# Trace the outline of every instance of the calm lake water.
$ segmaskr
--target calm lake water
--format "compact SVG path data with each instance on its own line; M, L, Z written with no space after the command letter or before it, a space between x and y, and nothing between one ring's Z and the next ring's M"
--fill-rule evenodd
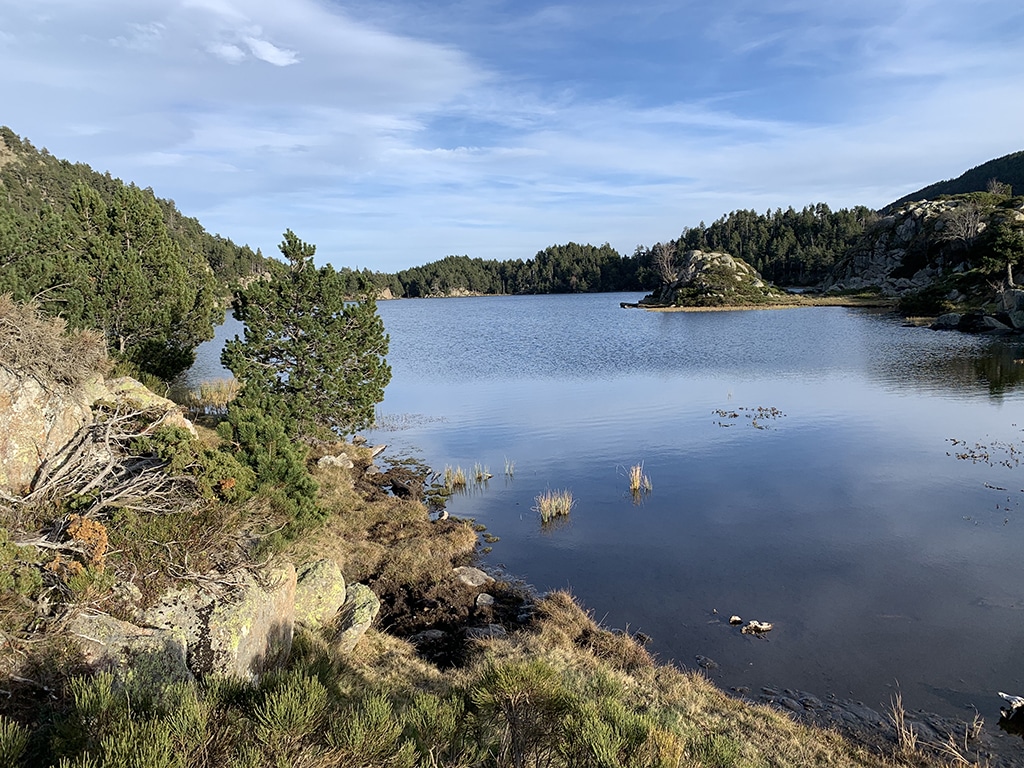
M700 313L652 313L618 307L640 294L396 300L378 305L391 338L392 381L378 410L383 428L370 435L394 456L413 455L434 467L487 465L495 478L449 501L451 514L474 518L500 539L483 560L521 577L540 590L568 588L606 625L645 632L659 658L693 669L698 654L719 663L708 675L724 687L791 687L886 706L897 681L908 707L970 718L975 706L991 724L998 718L997 689L1024 695L1024 566L1024 467L1001 467L1005 444L1022 448L1024 435L1024 344L905 327L884 313L836 308ZM534 509L537 493L570 488L577 502L566 524L543 528ZM641 462L654 490L638 502L628 492L627 469ZM984 444L994 466L957 459L952 439ZM727 623L730 615L774 623L765 640L743 635ZM778 410L777 417L749 418L758 407ZM200 352L200 366L210 359L213 343ZM514 477L503 476L506 459L514 461Z

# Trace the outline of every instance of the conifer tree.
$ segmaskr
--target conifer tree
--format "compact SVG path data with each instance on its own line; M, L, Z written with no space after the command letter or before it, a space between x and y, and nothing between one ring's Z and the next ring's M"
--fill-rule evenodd
M358 302L346 301L346 280L329 265L318 269L314 264L315 245L304 243L289 229L279 247L289 266L285 274L270 280L256 281L238 292L234 316L245 324L244 340L237 337L226 344L221 361L244 384L237 403L241 407L263 401L268 395L279 401L287 430L294 437L323 437L348 434L372 424L375 404L381 400L392 373L385 359L389 342L373 296L368 288Z

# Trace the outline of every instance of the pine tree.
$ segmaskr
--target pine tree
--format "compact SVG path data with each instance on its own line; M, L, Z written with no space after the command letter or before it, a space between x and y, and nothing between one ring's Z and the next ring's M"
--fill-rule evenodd
M284 276L252 283L237 294L235 317L246 324L244 340L236 338L226 344L221 361L244 385L238 400L239 406L264 401L268 395L279 402L288 433L295 438L350 434L373 423L375 404L381 401L392 372L385 359L389 342L369 288L358 302L346 302L346 279L329 265L318 269L312 262L316 246L303 242L289 229L279 247L289 266Z

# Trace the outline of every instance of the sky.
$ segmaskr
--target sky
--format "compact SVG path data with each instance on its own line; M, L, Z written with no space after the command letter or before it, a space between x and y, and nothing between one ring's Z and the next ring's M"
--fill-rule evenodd
M54 154L152 189L211 231L275 254L285 228L317 246L317 262L392 272L456 254L499 259L529 258L551 244L608 242L625 255L737 209L765 210L825 202L832 207L882 206L903 195L1024 146L1024 4L1017 0L649 0L546 3L524 0L0 0L0 123Z

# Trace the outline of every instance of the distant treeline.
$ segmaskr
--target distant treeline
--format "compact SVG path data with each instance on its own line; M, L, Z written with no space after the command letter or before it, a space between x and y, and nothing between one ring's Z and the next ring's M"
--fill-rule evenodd
M866 207L833 211L823 202L797 211L790 207L760 214L746 210L735 211L710 224L685 229L677 240L650 246L638 246L632 255L623 256L608 244L597 246L572 243L550 246L527 260L487 260L465 256L451 256L394 274L343 269L353 293L365 282L380 290L389 289L394 296L410 298L464 294L520 294L569 293L654 290L663 281L656 265L655 253L668 245L677 255L688 250L723 251L745 259L767 279L779 285L813 285L825 279L832 266L863 233L867 225L878 217Z
M60 160L4 127L0 129L0 290L21 301L37 298L45 311L63 316L73 328L98 328L105 333L111 353L143 372L169 378L192 363L192 351L199 342L212 337L214 324L223 316L223 300L237 281L278 265L246 247L207 232L196 219L184 216L171 201L157 198L151 189L144 189L90 169L88 165Z
M867 226L877 219L877 214L871 209L861 206L833 211L824 202L795 211L792 207L759 214L751 210L739 210L722 217L706 227L702 221L698 227L685 229L675 243L677 250L722 251L743 259L757 270L766 279L777 285L807 286L819 283L825 279L834 265L863 234Z

